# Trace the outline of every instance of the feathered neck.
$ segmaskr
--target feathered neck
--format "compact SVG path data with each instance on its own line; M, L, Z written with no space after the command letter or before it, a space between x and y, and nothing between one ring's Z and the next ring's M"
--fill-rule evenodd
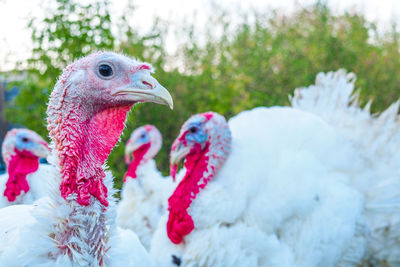
M125 183L128 177L133 178L137 178L137 170L139 166L147 162L147 161L152 158L147 158L145 159L144 157L150 148L151 146L150 142L145 144L144 144L134 151L133 152L133 157L132 161L131 161L127 172L124 178Z
M75 194L78 204L88 206L92 195L105 206L108 206L107 195L107 188L104 186L103 181L105 174L102 167L111 151L118 141L125 125L126 116L132 105L120 106L116 107L110 106L106 106L102 103L87 105L81 101L91 101L81 96L82 92L82 88L78 88L79 85L85 88L85 84L77 83L73 81L85 79L77 79L85 75L85 71L77 69L75 65L70 65L64 72L51 94L47 112L48 118L48 128L60 169L62 180L60 187L61 194L65 199L71 194ZM85 64L85 62L80 62L80 64Z
M193 220L189 212L190 206L192 202L196 197L200 190L205 188L209 181L214 177L216 173L225 161L230 151L231 143L231 136L228 125L222 116L211 113L203 113L210 122L207 123L206 129L208 133L208 139L203 147L197 143L193 146L190 153L186 157L184 165L186 169L186 173L184 177L168 200L168 206L169 216L167 224L167 233L169 238L174 244L178 244L182 242L184 237L190 233L195 227ZM172 177L176 174L176 170L177 166L171 166Z
M11 156L9 161L7 165L8 177L5 190L3 194L7 198L9 202L14 202L19 195L24 191L26 193L30 190L29 185L27 179L27 175L34 172L38 170L39 164L39 158L32 153L28 151L19 151L18 149L14 149L14 152Z
M59 255L68 255L73 263L86 266L104 266L106 259L106 253L109 248L109 238L114 228L115 204L112 194L108 195L108 190L112 190L112 180L108 185L104 185L105 172L103 166L112 149L117 143L125 125L126 116L132 105L120 106L107 106L102 103L84 103L92 100L81 95L85 91L77 86L86 86L76 82L81 75L86 75L85 71L81 70L73 64L66 68L51 94L47 110L49 134L52 140L51 144L53 157L52 163L56 165L61 176L60 191L62 198L54 197L55 204L62 212L62 216L50 215L53 221L53 230L50 236L58 250L48 256L56 260Z
M35 212L40 215L38 221L42 224L40 229L45 229L45 232L38 236L39 242L50 241L42 255L54 261L58 261L67 256L72 265L87 266L106 266L108 259L107 251L110 249L110 239L115 234L116 226L115 222L116 212L113 184L113 178L109 171L104 180L104 182L110 193L107 199L110 205L106 208L92 196L89 206L83 206L78 203L74 194L69 195L66 200L60 197L52 197L51 203L46 203L46 198L40 199L45 202L44 205L38 205L41 209Z

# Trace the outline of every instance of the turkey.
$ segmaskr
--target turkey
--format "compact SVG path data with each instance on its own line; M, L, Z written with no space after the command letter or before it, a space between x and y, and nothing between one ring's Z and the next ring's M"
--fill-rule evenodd
M129 167L124 179L124 183L121 195L121 200L118 205L117 214L117 222L120 227L130 229L135 232L146 249L149 249L152 236L158 224L159 219L166 210L167 199L174 189L175 185L170 177L164 178L157 168L154 159L153 159L160 150L162 143L162 136L158 129L152 125L146 125L136 129L129 138L125 149L126 161ZM132 162L130 159L131 153L133 157Z
M176 174L178 162L184 159L185 176L168 200L168 212L161 219L152 241L150 254L158 266L355 266L362 259L365 249L365 228L363 216L364 197L349 185L355 169L359 167L357 150L329 125L315 115L288 107L260 107L238 114L227 123L223 116L213 112L208 112L192 116L182 127L179 135L173 144L170 156L172 177Z
M46 196L50 187L54 185L47 177L50 171L50 166L45 164L39 164L39 158L46 158L49 153L48 144L36 133L27 129L11 129L6 135L2 145L2 155L7 169L7 173L0 176L0 190L1 194L0 201L0 207L3 207L16 204L30 204L41 197Z
M105 162L109 154L118 141L124 128L127 114L134 104L140 102L153 102L161 104L168 104L172 109L172 99L168 91L151 76L152 69L151 65L111 52L97 52L74 62L65 68L50 96L47 111L47 119L52 151L48 158L53 167L52 175L57 177L58 185L54 187L49 197L41 198L32 205L14 205L0 210L0 266L151 266L151 261L146 251L132 231L118 228L115 222L116 206L111 172L105 170Z
M304 88L296 89L291 99L292 107L316 114L330 124L345 137L350 140L363 156L363 164L358 175L353 177L352 185L363 193L366 199L366 208L365 213L367 225L370 231L366 256L366 261L371 266L400 266L400 150L400 132L399 101L395 102L381 114L372 115L370 111L371 101L362 110L360 106L359 93L353 89L357 77L352 73L347 73L344 69L339 71L318 74L314 85Z

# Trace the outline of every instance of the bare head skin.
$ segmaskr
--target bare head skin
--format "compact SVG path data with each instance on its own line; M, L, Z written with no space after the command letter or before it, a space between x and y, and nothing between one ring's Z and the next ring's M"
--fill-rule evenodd
M19 151L29 151L35 156L39 158L46 158L50 151L47 142L39 135L35 132L28 129L19 128L15 128L7 132L2 145L2 155L5 162L7 166L11 158L15 153L15 149Z
M125 160L129 167L124 179L126 182L127 177L136 178L137 176L137 170L140 165L145 164L149 160L154 158L159 151L161 147L162 143L162 138L161 134L155 126L151 125L145 125L138 128L131 134L130 139L129 139L125 148ZM132 161L130 160L132 155Z
M149 148L145 155L143 155L143 159L145 160L149 159L154 158L159 151L162 145L162 137L160 132L155 126L151 125L145 125L138 128L133 131L126 145L125 150L125 155L126 163L128 164L131 162L130 157L134 151L135 151L147 144L149 144Z
M62 177L62 182L60 188L62 196L66 198L72 194L76 195L78 203L82 205L89 205L92 195L104 205L107 206L107 189L102 182L105 175L102 167L112 149L116 145L125 126L126 115L134 104L141 102L151 102L173 106L172 98L167 90L159 84L157 80L151 76L153 69L151 65L117 54L109 52L98 52L76 61L65 69L57 83L51 95L47 111L48 119L48 128Z

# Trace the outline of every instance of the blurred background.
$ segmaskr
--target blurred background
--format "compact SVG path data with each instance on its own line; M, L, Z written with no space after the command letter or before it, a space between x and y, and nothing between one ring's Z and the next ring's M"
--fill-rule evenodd
M126 168L123 155L125 142L134 128L149 123L156 125L163 135L164 141L162 150L156 158L159 169L166 175L168 171L168 155L172 142L177 135L183 122L192 114L212 110L220 113L229 118L243 110L259 106L288 105L288 97L295 88L312 84L318 72L345 68L358 76L357 83L363 101L373 100L372 111L380 112L400 97L400 56L399 52L400 32L400 1L365 1L358 0L304 1L282 0L214 1L154 0L144 1L114 0L44 0L0 0L0 140L4 137L5 132L12 127L27 127L47 138L45 114L48 97L62 69L73 60L97 50L110 50L124 53L150 63L156 68L155 76L173 95L175 107L173 111L164 106L146 104L136 105L129 117L128 123L120 144L113 151L107 162L116 177L116 186L120 188Z

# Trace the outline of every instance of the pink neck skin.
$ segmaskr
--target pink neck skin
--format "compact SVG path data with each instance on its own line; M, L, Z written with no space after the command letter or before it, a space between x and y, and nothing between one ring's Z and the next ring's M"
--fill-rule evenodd
M19 196L23 190L26 194L29 190L29 185L26 178L27 175L34 172L38 170L39 164L39 158L32 153L28 151L21 151L14 149L15 154L12 155L8 165L8 174L9 176L6 184L6 188L4 192L4 196L7 197L8 201L11 202L15 201L17 196Z
M133 159L130 164L127 172L124 178L124 181L125 183L128 177L132 178L136 178L137 176L136 172L139 165L140 167L141 163L143 163L146 161L143 161L144 156L147 152L149 149L151 145L149 141L148 143L141 145L139 148L134 151L133 152Z
M65 200L70 194L76 194L78 204L88 206L92 195L105 206L108 206L107 195L107 189L103 182L105 173L102 167L111 151L118 141L121 134L124 128L126 116L132 105L117 107L109 107L94 113L94 115L83 116L82 114L91 114L86 110L82 110L82 106L78 103L71 102L69 112L55 114L59 119L58 124L53 124L49 123L48 129L58 151L58 155L62 178L62 182L60 186L61 194Z
M214 173L211 173L208 177L204 177L205 172L208 170L209 158L209 143L208 142L203 150L200 144L195 144L185 161L186 175L177 187L172 195L168 200L168 204L169 216L167 224L167 233L169 238L174 244L178 244L182 242L184 236L189 234L194 228L194 223L191 217L188 213L188 209L195 198L199 191L205 187L209 180L213 177ZM172 166L175 168L174 172L176 172L176 166Z

